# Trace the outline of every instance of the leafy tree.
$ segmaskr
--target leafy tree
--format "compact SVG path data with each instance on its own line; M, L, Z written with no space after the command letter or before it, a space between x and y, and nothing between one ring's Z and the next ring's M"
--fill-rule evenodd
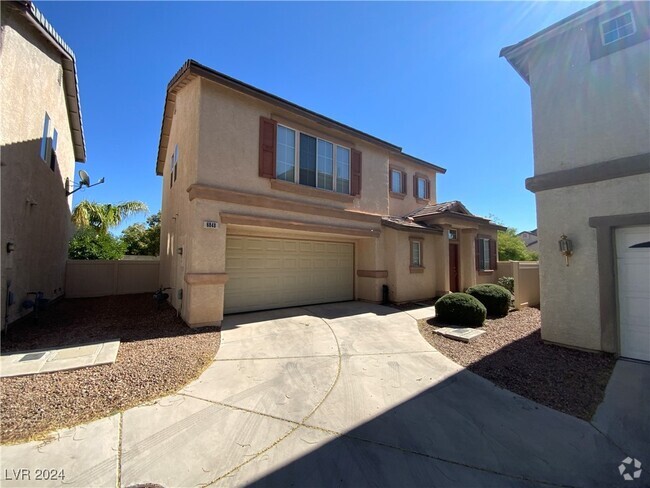
M504 261L512 260L515 261L534 261L538 259L537 253L528 251L525 244L517 235L516 229L512 228L507 228L507 231L498 231L498 248L499 260Z
M74 209L72 215L72 222L79 228L90 226L97 230L100 234L107 234L109 229L119 225L124 219L139 213L144 213L148 211L147 205L140 201L132 201L115 204L104 204L83 200Z
M161 215L159 211L158 213L149 216L146 220L146 226L141 223L133 224L122 231L121 239L126 246L126 255L147 255L156 256L159 254L160 242L160 223Z
M78 229L70 241L68 255L70 259L83 259L88 260L97 259L114 260L121 259L124 255L126 247L122 241L109 233L102 233L93 227L89 226L85 226Z

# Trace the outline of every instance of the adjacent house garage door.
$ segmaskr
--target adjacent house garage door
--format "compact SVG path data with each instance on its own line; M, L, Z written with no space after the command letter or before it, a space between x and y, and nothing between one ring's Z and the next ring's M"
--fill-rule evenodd
M353 288L354 248L352 243L344 243L232 236L227 238L226 259L226 271L229 277L225 287L224 305L225 313L229 313L350 300L354 299Z
M650 361L650 226L631 227L616 229L616 245L618 280L620 338L620 356Z

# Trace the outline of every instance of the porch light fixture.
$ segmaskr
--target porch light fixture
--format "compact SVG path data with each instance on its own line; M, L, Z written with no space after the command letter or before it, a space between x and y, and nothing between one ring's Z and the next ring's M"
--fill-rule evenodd
M569 257L573 255L573 250L572 241L566 237L563 233L559 241L559 246L561 254L565 257L566 262L566 266L569 266Z

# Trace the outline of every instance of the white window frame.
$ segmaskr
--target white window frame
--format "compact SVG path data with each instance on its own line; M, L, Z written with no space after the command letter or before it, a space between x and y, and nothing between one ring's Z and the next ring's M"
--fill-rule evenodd
M599 22L599 29L603 46L606 46L614 43L620 40L634 35L637 31L635 19L632 10L628 10L616 16L603 21ZM627 15L629 14L631 21L632 29L631 33L621 37L618 37L612 41L606 42L605 37L604 25ZM618 34L618 27L615 28Z
M418 239L411 239L410 242L411 247L410 252L410 267L422 267L422 241ZM414 250L417 247L417 254ZM416 255L417 255L417 260L415 259Z
M404 174L402 171L395 169L390 169L390 192L394 193L403 194L403 189L404 185L402 179L403 177L404 179ZM393 175L395 174L399 175L399 189L394 191L393 186Z
M479 271L490 271L490 238L479 238L480 243L479 258Z
M416 198L422 199L426 199L430 197L429 196L427 190L428 179L424 177L420 176L416 176L416 194L417 194ZM423 188L423 193L421 196L420 191L420 182L423 182L424 187Z
M44 125L42 139L40 149L40 156L43 161L49 164L49 158L50 151L49 136L51 119L46 111L44 121Z
M294 135L294 179L293 183L297 184L301 184L300 179L300 134L316 139L316 186L304 185L313 188L324 191L328 191L344 195L350 195L351 185L352 148L344 146L323 138L317 136L311 133L299 130L283 124L278 124L278 126L293 131ZM326 143L331 144L333 148L332 161L332 190L318 186L318 175L322 172L319 166L318 147L319 141ZM348 153L348 192L346 193L337 191L338 169L338 148L345 149ZM277 164L276 166L276 178L277 176ZM276 158L277 156L277 147L276 149ZM279 180L283 182L288 180Z
M299 155L298 146L299 137L297 137L298 131L294 129L284 125L278 123L278 127L282 127L282 128L293 132L294 142L294 152L293 171L294 179L293 183L297 183L297 174L299 171L299 163L298 159ZM276 172L275 177L278 178L277 165L277 146L276 148ZM280 179L280 181L287 181L289 180ZM277 143L277 135L276 137L276 145Z

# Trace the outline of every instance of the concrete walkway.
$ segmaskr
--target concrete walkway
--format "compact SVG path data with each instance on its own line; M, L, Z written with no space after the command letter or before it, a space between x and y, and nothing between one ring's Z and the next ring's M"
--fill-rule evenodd
M650 464L641 454L627 453L590 424L518 397L467 371L432 349L418 332L415 319L407 313L358 302L352 302L232 316L224 322L221 347L214 363L199 379L176 394L87 425L61 432L54 442L5 446L1 448L3 486L61 486L61 481L33 482L36 468L64 469L67 486L124 486L153 483L167 487L260 485L276 486L629 486L618 473L619 462L629 455ZM30 470L31 480L16 481L14 474L20 467ZM647 485L646 472L634 486Z

